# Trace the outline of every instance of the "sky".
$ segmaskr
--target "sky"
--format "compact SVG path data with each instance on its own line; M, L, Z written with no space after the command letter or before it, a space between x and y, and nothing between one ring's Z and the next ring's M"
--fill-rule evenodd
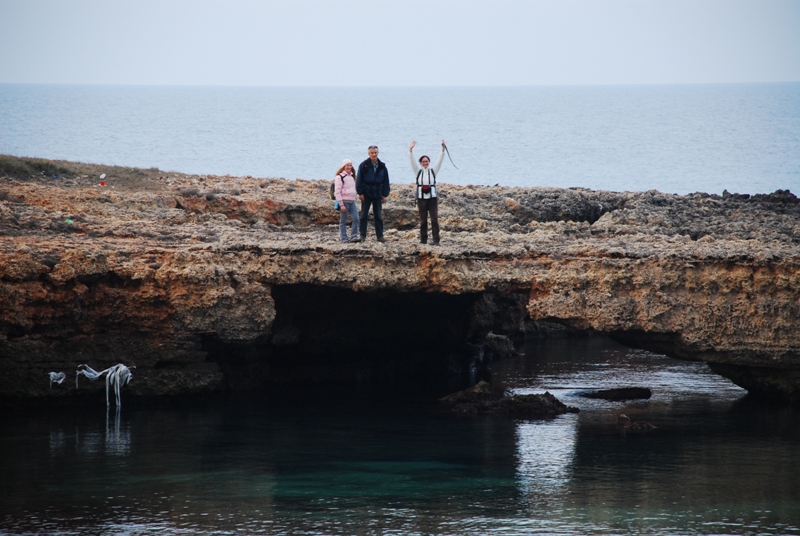
M800 82L800 0L369 0L0 0L0 83L269 86L499 86Z

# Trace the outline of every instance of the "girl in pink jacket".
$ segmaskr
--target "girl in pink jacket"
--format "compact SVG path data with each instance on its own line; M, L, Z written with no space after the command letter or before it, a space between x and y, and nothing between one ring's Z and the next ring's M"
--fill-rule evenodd
M359 216L356 204L356 186L353 167L351 160L345 159L334 180L335 184L334 194L335 198L339 205L340 215L339 231L340 239L343 243L360 241L358 233L359 227ZM352 221L351 228L350 238L348 241L347 232L347 216L349 212Z

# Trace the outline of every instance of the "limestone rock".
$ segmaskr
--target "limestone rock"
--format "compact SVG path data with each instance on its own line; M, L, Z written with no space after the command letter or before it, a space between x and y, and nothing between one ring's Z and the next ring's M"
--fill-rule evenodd
M235 377L250 387L314 372L316 379L346 371L353 378L387 378L414 373L432 359L442 374L464 375L466 367L453 347L438 346L437 337L507 354L524 332L547 334L589 329L606 333L621 342L683 359L700 360L754 392L797 402L800 391L800 201L789 190L762 195L696 193L684 196L656 192L613 192L572 189L442 185L440 205L441 246L419 245L411 185L396 184L384 210L387 243L376 243L372 226L366 243L340 244L337 231L338 219L326 194L328 181L196 175L55 161L63 181L26 173L28 159L2 156L14 174L0 177L0 397L71 397L69 389L48 389L47 373L87 362L100 369L120 362L137 366L136 388L142 396L232 388ZM368 319L381 304L375 325L389 331L373 362L326 362L330 337L340 337L336 313L313 316L314 326L303 326L303 312L274 297L335 292ZM435 312L425 330L412 321L422 303ZM352 336L338 339L341 357L358 348ZM106 187L99 188L94 177L107 172ZM402 302L402 315L392 316L392 304ZM399 360L398 351L410 352L407 364Z

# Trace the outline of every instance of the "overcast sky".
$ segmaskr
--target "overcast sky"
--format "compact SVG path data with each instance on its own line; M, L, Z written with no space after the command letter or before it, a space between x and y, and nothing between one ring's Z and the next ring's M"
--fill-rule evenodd
M373 86L532 85L704 83L800 81L800 0L402 0L219 0L0 0L0 83L40 83L309 86L344 85Z

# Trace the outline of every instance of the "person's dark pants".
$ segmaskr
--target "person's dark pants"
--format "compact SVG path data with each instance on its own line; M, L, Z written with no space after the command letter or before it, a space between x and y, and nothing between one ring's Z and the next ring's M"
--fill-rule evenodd
M366 238L367 232L369 210L371 205L373 208L374 221L375 227L375 231L377 238L383 238L384 230L382 215L382 198L380 197L375 198L365 195L361 205L360 219L359 234L362 239Z
M438 213L438 198L432 198L428 199L418 199L417 204L419 212L420 222L420 239L423 244L427 243L428 235L428 214L430 213L432 235L434 243L438 243L440 238L439 234Z

